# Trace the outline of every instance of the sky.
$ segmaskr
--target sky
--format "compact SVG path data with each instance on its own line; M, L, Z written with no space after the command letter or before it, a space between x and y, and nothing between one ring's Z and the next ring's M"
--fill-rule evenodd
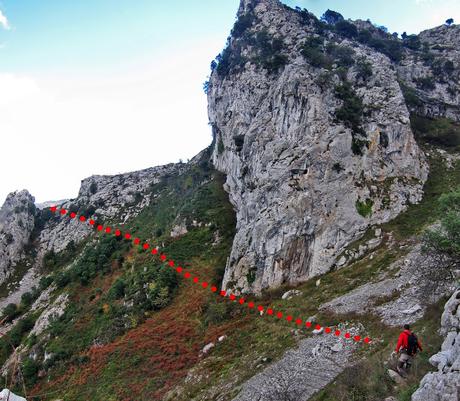
M208 124L206 97L201 87L208 76L210 61L222 50L235 18L239 0L202 0L195 2L184 0L155 1L149 0L124 1L116 0L0 0L0 205L10 191L28 189L38 202L77 197L81 179L94 174L116 174L189 159L211 143L211 132ZM387 26L390 31L413 33L442 24L449 16L460 22L460 1L456 0L347 0L285 0L286 5L306 8L319 16L328 8L340 12L345 18L364 19Z

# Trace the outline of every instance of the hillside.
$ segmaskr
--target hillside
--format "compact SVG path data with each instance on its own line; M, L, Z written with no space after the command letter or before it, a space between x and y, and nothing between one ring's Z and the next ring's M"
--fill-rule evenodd
M277 0L241 0L236 21L223 51L211 64L210 81L205 84L213 142L187 163L171 164L114 176L95 176L83 179L77 198L37 207L27 190L11 193L0 211L0 367L7 387L31 400L106 400L333 401L337 400L414 401L454 401L460 381L458 372L460 316L458 305L459 256L444 242L437 248L427 247L429 235L441 224L453 227L460 211L457 194L460 189L460 26L440 26L400 39L367 21L350 21L335 13L321 21L305 9L291 9ZM395 382L387 372L396 364L390 357L402 325L410 322L424 346L407 381Z

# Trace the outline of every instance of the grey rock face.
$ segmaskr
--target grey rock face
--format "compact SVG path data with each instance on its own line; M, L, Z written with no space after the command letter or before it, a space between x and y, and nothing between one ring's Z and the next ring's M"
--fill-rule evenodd
M422 184L427 178L427 166L410 129L409 116L394 69L387 57L366 47L340 39L340 46L353 46L357 58L362 57L372 65L373 75L366 84L359 83L354 69L349 70L347 77L369 111L361 124L371 144L361 157L352 153L352 131L335 120L335 111L342 105L334 93L334 87L340 83L335 75L325 87L318 84L318 76L325 71L309 65L300 54L299 48L314 32L314 26L302 24L299 15L274 0L242 1L240 14L252 8L258 20L252 29L258 31L265 29L283 40L283 51L289 61L281 72L273 74L249 62L240 70L223 78L213 71L210 81L208 113L216 139L212 159L216 168L227 174L226 189L237 212L237 231L222 285L233 290L258 292L262 289L286 282L293 284L328 271L346 245L361 235L369 225L387 221L421 198ZM357 210L357 201L373 200L371 217L362 217ZM389 198L385 205L383 197Z
M97 213L105 218L112 219L123 222L140 211L148 204L149 200L144 196L151 186L159 182L162 176L169 174L177 174L187 165L175 164L168 164L133 172L111 176L93 176L82 180L81 186L77 200L79 205L94 205Z
M384 323L391 326L401 326L407 323L413 323L420 319L426 311L426 307L434 303L454 290L451 274L441 266L437 258L421 253L421 245L416 245L408 254L395 262L384 273L373 282L367 283L355 289L320 306L320 310L329 310L339 314L356 313L365 313L369 312L379 315Z
M418 106L414 105L413 109L419 114L431 117L446 117L460 122L460 79L459 75L460 61L460 25L449 26L443 25L423 31L418 35L421 43L425 43L426 49L422 54L431 54L432 59L424 60L420 52L406 50L405 57L397 67L398 73L406 85L413 89L422 102Z
M241 391L232 401L276 401L285 400L306 401L315 393L324 387L329 383L350 364L350 360L357 346L344 338L337 338L329 334L319 334L314 337L301 340L297 348L287 351L283 357L243 384ZM357 334L361 329L357 328L350 328L349 332L353 335Z
M94 213L108 221L114 221L121 224L137 214L150 203L150 197L146 196L151 185L158 183L165 174L177 174L187 165L173 164L164 165L134 172L112 176L93 176L82 180L81 187L77 198L65 202L59 206L68 209L72 207L80 209L80 213L92 215ZM71 220L63 217L56 222L52 221L44 227L39 238L40 245L38 254L41 258L46 252L52 250L56 252L62 251L72 241L78 243L89 235L91 229L89 225L83 224L76 220Z
M24 257L24 246L29 242L30 236L34 228L34 219L35 213L34 198L25 190L18 192L10 193L0 211L0 283L13 272L14 266Z
M49 326L51 319L56 319L63 315L68 302L68 293L61 293L56 299L39 317L36 322L29 335L39 335Z
M428 373L422 380L419 388L412 396L412 401L457 401L460 397L460 294L460 290L457 289L446 304L445 309L441 318L441 328L440 332L446 337L441 347L441 351L430 358L430 363L437 368L437 372Z

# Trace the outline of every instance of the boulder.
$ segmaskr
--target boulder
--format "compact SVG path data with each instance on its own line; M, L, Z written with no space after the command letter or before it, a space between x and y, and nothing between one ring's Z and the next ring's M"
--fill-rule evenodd
M397 372L391 369L388 369L387 372L391 379L399 385L401 385L405 383L405 382L404 378L400 376Z
M0 393L0 401L27 401L26 399L20 396L16 395L9 390L7 389L3 389Z
M294 289L295 290L290 290L284 293L281 298L284 300L288 300L295 296L299 296L302 295L302 292Z
M417 304L409 308L402 311L402 313L409 315L412 315L418 312L418 311L422 310L422 306L419 304Z
M202 352L204 354L206 354L216 345L212 342L208 344L203 347Z

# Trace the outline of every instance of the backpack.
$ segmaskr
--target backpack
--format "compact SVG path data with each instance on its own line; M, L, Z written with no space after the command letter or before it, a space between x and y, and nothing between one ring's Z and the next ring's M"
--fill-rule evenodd
M414 333L410 333L412 334L408 335L408 342L407 351L408 355L414 355L416 354L419 347L418 345L418 341L417 337Z

